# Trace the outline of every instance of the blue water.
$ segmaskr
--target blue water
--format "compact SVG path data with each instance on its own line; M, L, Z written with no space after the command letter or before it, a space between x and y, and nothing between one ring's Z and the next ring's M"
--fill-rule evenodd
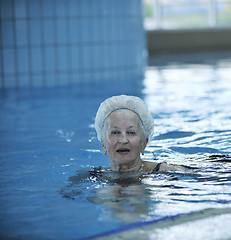
M195 57L187 56L180 58L163 58L159 63L147 68L145 80L122 81L110 83L105 81L83 84L74 87L38 89L2 90L0 94L0 182L1 186L0 205L0 236L5 239L80 239L123 227L128 224L162 219L167 216L173 216L212 209L211 219L216 220L215 215L217 209L231 209L231 163L230 159L231 149L231 58L226 53L214 57L201 55ZM156 174L137 176L131 175L125 176L104 172L90 174L86 169L102 166L109 166L109 159L103 155L101 144L97 140L94 128L94 119L99 103L106 98L118 94L128 94L140 96L147 104L155 120L155 136L145 153L144 160L155 159L159 162L165 161L169 163L185 165L191 167L187 172L161 172ZM215 234L205 235L201 227L196 239L208 238L213 239L231 238L231 232L221 227ZM164 231L158 228L158 232L148 231L149 237L153 234L160 239L167 239L170 233L173 238L180 229L166 226ZM224 223L230 223L230 213L219 216ZM201 223L207 231L212 222L202 219ZM194 227L182 226L180 230L187 231L193 235Z

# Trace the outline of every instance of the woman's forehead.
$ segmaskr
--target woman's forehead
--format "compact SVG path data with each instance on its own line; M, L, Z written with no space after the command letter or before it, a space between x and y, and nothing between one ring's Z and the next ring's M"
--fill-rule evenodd
M134 126L135 127L139 126L140 124L140 120L137 114L132 111L125 109L121 109L113 112L107 117L107 122L109 123L110 127L117 126L122 124L123 125L127 125L130 127Z

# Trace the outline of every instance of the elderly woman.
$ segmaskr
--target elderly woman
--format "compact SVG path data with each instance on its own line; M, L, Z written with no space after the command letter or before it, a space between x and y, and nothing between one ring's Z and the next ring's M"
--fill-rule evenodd
M96 115L95 122L95 126L98 138L102 143L104 154L108 153L111 163L111 169L115 171L140 171L150 173L160 170L183 170L186 168L179 166L169 165L165 163L158 163L150 161L142 161L140 154L144 155L144 151L146 147L152 139L154 126L154 121L150 113L144 103L140 98L133 96L122 95L118 96L114 96L105 100L100 106Z

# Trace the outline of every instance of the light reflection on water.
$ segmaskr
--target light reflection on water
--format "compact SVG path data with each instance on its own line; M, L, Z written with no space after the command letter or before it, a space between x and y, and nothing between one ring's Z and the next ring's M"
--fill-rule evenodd
M225 152L230 153L231 113L230 84L231 65L227 61L225 65L220 68L216 66L211 66L207 64L199 65L176 65L159 68L151 68L147 71L143 91L145 95L145 100L149 108L152 112L155 120L155 133L156 139L152 143L153 147L157 146L164 147L176 146L180 148L187 148L185 154L190 147L196 149L195 153L200 153L199 149L196 150L197 147L203 148L201 152ZM175 132L176 137L172 138L172 132ZM181 138L180 132L186 134ZM150 151L155 150L150 147ZM161 140L160 135L164 136ZM223 63L217 63L218 66Z
M122 224L128 224L141 221L147 221L155 219L160 219L166 216L171 216L205 210L212 208L216 209L221 208L231 208L231 193L230 189L231 183L231 158L225 155L210 155L210 157L201 157L188 159L187 165L190 166L190 161L194 161L193 167L185 172L161 172L153 174L133 173L120 173L112 172L108 170L94 169L90 171L84 170L80 171L69 179L70 184L62 189L61 193L64 197L73 199L77 202L81 195L85 195L89 202L101 207L103 210L98 219L99 222L109 221L114 222L116 227L116 220L119 220ZM91 191L86 193L86 189ZM195 161L197 165L195 168Z
M182 164L193 168L185 172L164 172L157 174L141 175L138 183L127 180L121 183L121 177L115 181L111 181L110 177L102 186L95 188L94 194L87 199L92 203L102 206L104 210L99 221L113 221L118 218L123 224L139 221L145 221L166 216L186 213L213 208L231 207L231 158L226 155L231 153L231 83L229 77L231 73L231 62L220 62L215 65L204 64L186 65L173 65L162 67L152 67L147 70L143 89L144 99L155 118L155 137L146 151L145 159L155 159L175 164ZM69 187L74 188L79 184L74 181ZM97 182L97 177L88 181Z
M158 219L166 216L211 208L216 209L231 208L231 162L227 154L231 154L231 99L231 60L218 60L211 63L197 64L170 64L148 68L142 87L134 82L123 83L119 82L112 86L104 84L98 88L96 83L86 87L87 91L86 96L81 92L82 88L47 90L47 94L35 92L28 96L20 92L1 95L0 153L1 160L0 177L1 188L0 205L3 218L1 236L16 238L21 236L30 239L78 239L120 227L128 223ZM96 111L101 101L110 96L123 93L140 96L145 100L155 119L155 135L150 145L146 150L144 159L185 165L191 167L187 172L160 172L156 174L121 175L110 171L91 173L87 170L100 166L109 166L108 156L103 156L102 147L97 139L93 124ZM207 228L209 223L201 222Z

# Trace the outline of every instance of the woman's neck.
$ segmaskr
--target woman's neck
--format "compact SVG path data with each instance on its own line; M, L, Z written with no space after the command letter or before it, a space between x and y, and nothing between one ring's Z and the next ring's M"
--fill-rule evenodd
M142 166L142 162L140 158L134 163L135 162L128 164L120 164L113 162L111 164L111 169L115 171L139 171Z

